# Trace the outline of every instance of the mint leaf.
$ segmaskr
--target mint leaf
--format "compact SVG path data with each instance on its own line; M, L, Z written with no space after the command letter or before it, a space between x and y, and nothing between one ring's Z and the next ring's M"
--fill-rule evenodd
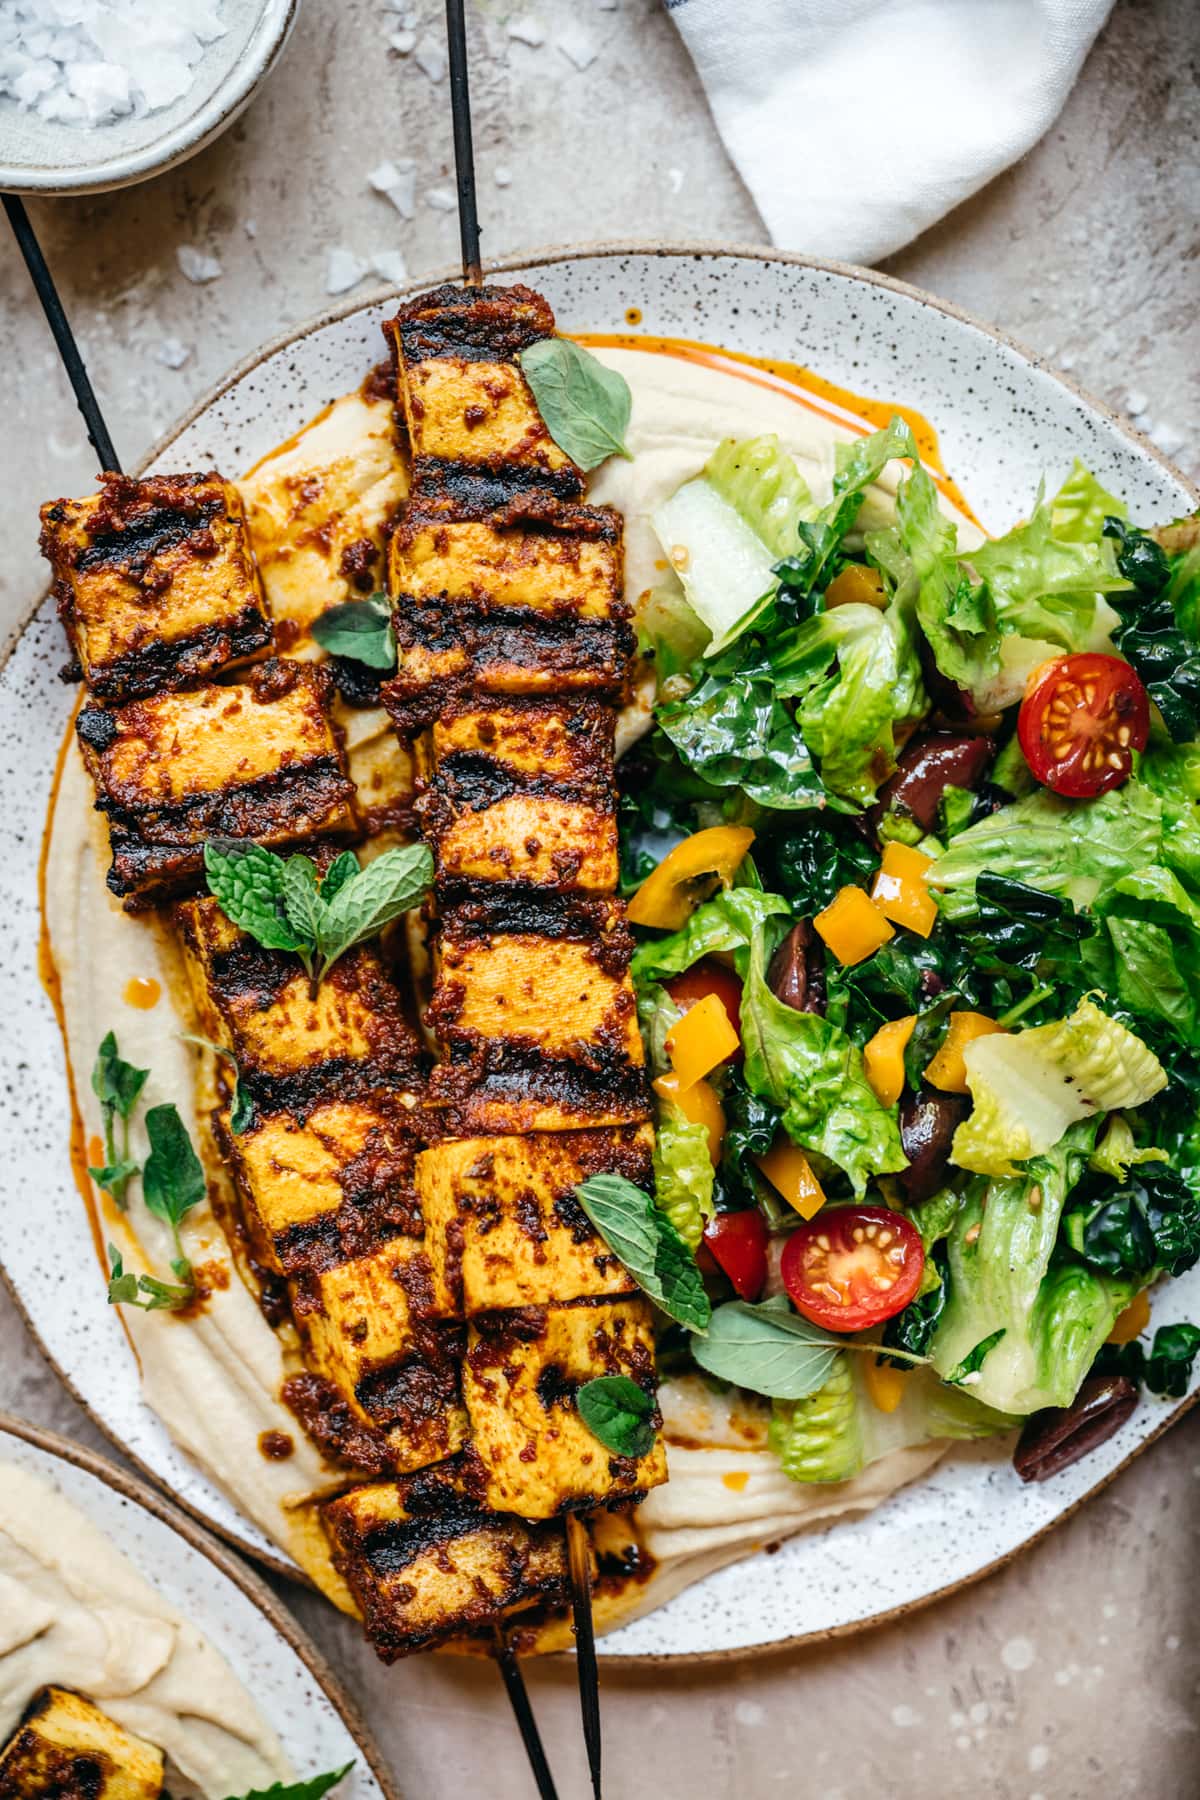
M596 1174L578 1186L574 1193L597 1231L649 1296L673 1320L695 1331L704 1332L713 1313L695 1259L664 1212L659 1210L650 1196L619 1174Z
M348 880L343 881L323 911L317 941L321 959L320 976L324 976L343 953L365 939L373 936L419 901L433 882L433 858L424 844L401 846L383 853Z
M256 1790L241 1796L231 1796L228 1800L318 1800L344 1779L355 1764L351 1762L338 1769L302 1781L287 1784L279 1782L264 1790Z
M837 1353L847 1346L845 1341L830 1336L792 1310L786 1297L781 1295L757 1305L741 1301L730 1302L715 1309L707 1334L690 1345L695 1361L709 1374L770 1398L801 1400L824 1386L831 1373Z
M632 1378L623 1375L597 1377L583 1384L577 1392L576 1401L579 1414L590 1431L606 1448L622 1457L639 1458L647 1454L654 1445L656 1403Z
M625 378L568 338L556 336L540 340L519 354L519 361L544 422L554 442L584 471L593 469L613 453L630 458L624 440L631 413L631 393Z
M132 1305L142 1310L177 1310L190 1302L195 1292L189 1269L186 1284L176 1286L145 1274L138 1276L124 1270L122 1256L110 1242L108 1248L111 1273L108 1285L108 1303L112 1305ZM181 1265L173 1264L178 1274Z
M100 1101L104 1135L106 1162L101 1168L90 1168L89 1172L103 1190L109 1192L120 1209L126 1209L125 1191L128 1181L138 1170L138 1162L129 1155L129 1119L150 1072L134 1067L119 1056L116 1035L110 1030L100 1044L91 1079L93 1090ZM114 1122L118 1116L122 1122L122 1146L119 1153L115 1143Z
M317 943L326 906L318 887L316 866L310 858L302 854L293 854L283 864L280 879L281 894L287 921L298 938L308 945Z
M202 1165L176 1107L172 1103L150 1108L146 1115L145 1124L151 1147L143 1172L143 1197L148 1210L170 1226L178 1255L173 1267L180 1277L190 1282L191 1271L180 1241L179 1226L186 1214L207 1197L207 1186Z
M330 902L341 888L356 877L361 870L357 855L351 849L340 853L331 865L320 884L320 895L323 900Z
M288 951L311 951L312 940L301 937L287 918L284 897L284 860L272 852L252 843L210 840L205 846L204 857L208 887L231 922L254 937L263 947Z
M366 599L336 604L320 614L311 626L311 635L329 654L356 661L374 670L390 672L396 668L397 654L390 607L385 595L378 593Z

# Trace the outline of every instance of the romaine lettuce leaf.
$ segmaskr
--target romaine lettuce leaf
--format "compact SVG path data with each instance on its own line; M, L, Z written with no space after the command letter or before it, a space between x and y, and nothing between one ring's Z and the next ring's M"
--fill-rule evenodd
M860 1198L870 1177L906 1168L895 1112L881 1106L866 1078L861 1051L843 1031L820 1015L798 1012L778 1001L765 980L764 927L757 928L753 936L741 1011L742 1038L745 1051L744 1075L748 1087L783 1108L782 1122L793 1142L827 1159L845 1172Z
M1019 1176L973 1185L948 1237L948 1299L929 1348L935 1370L944 1375L963 1365L982 1343L996 1339L975 1373L969 1377L971 1397L1006 1414L1022 1415L1049 1406L1068 1406L1117 1316L1141 1285L1139 1281L1099 1275L1076 1264L1053 1262L1065 1198L1082 1171L1096 1132L1091 1121L1077 1125Z
M976 1392L946 1385L929 1370L919 1367L906 1376L900 1405L890 1414L880 1411L865 1388L865 1370L870 1351L841 1353L826 1383L817 1393L795 1402L775 1400L768 1440L788 1477L799 1482L835 1482L849 1479L884 1456L904 1448L938 1439L974 1439L1006 1432L1019 1422L981 1403Z
M689 968L702 957L720 952L743 952L738 973L744 975L749 946L754 929L770 917L790 915L793 907L782 896L744 885L723 890L696 908L683 928L667 936L641 943L634 953L631 966L635 983L667 979Z
M1015 1165L1049 1151L1074 1123L1104 1111L1141 1105L1167 1085L1167 1074L1153 1052L1135 1035L1085 997L1067 1020L977 1039L966 1047L964 1058L974 1109L954 1134L951 1156L959 1168L1000 1177L1016 1175Z
M1042 789L994 813L959 834L927 875L928 884L940 897L942 912L952 920L972 917L976 913L975 878L986 870L1071 899L1077 907L1089 906L1125 876L1156 861L1163 842L1163 802L1141 782L1132 779L1122 787L1095 800L1081 803L1064 801Z
M1104 534L1106 518L1124 519L1128 516L1125 504L1106 491L1084 464L1077 458L1067 479L1051 502L1052 529L1055 537L1065 542L1098 543Z
M886 613L871 605L849 604L813 616L789 634L771 660L779 697L799 699L798 720L807 748L820 759L821 780L835 795L864 807L871 803L879 786L894 771L896 759L894 724L919 714L926 705L918 656L900 616L890 607Z
M705 1224L715 1210L713 1194L714 1172L710 1154L707 1128L686 1118L680 1110L669 1102L660 1102L653 1155L656 1205L665 1213L688 1248L694 1251L700 1242Z

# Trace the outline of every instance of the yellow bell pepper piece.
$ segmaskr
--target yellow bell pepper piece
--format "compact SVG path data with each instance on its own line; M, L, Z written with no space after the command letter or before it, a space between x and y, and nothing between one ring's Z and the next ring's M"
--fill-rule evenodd
M740 1040L717 993L710 993L690 1007L671 1028L665 1040L665 1046L675 1072L684 1088L690 1087L702 1079L738 1049Z
M1005 1029L986 1015L970 1011L956 1011L950 1013L947 1032L941 1046L924 1070L925 1079L932 1085L944 1091L965 1094L969 1092L964 1052L966 1047L977 1038L1001 1032Z
M690 1086L684 1086L678 1074L667 1074L654 1081L653 1086L656 1093L673 1104L690 1122L704 1126L708 1133L710 1158L715 1167L720 1161L726 1122L720 1100L715 1090L709 1082L701 1079Z
M830 950L843 965L853 965L870 956L894 935L893 927L863 890L853 885L841 888L829 906L815 916L814 926Z
M868 1081L881 1104L890 1107L898 1101L905 1083L904 1054L916 1023L916 1015L910 1015L882 1025L864 1047L865 1071Z
M1150 1305L1148 1291L1143 1289L1118 1316L1106 1342L1121 1345L1127 1344L1141 1335L1150 1324Z
M634 924L672 931L683 928L695 907L722 886L729 888L756 835L748 827L718 826L697 832L674 848L638 889L628 905L627 916Z
M825 1203L826 1197L802 1150L785 1138L777 1142L769 1151L755 1159L758 1168L786 1201L806 1220L811 1220Z
M872 1354L864 1357L864 1383L871 1399L878 1410L889 1414L896 1411L902 1400L908 1371L899 1368L893 1364L879 1364Z
M882 577L878 570L854 563L847 563L825 590L825 606L827 610L847 603L868 604L883 608L888 602Z
M881 865L871 890L871 900L889 920L924 937L929 937L938 916L937 904L927 888L925 878L934 860L916 848L896 842L889 842L884 848Z

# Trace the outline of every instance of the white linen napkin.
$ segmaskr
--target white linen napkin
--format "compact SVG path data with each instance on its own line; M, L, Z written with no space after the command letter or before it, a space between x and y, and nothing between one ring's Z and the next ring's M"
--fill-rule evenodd
M718 128L776 243L787 248L862 263L875 262L901 247L1023 154L1043 135L1060 111L1091 44L1111 9L1112 0L665 0L703 81Z

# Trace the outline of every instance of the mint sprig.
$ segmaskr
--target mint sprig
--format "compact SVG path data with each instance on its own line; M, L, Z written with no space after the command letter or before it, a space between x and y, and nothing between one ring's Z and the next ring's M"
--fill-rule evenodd
M631 459L624 440L631 413L631 392L625 378L569 338L555 336L539 340L521 353L518 359L542 418L554 442L584 471L592 470L612 454Z
M120 1252L110 1242L107 1246L110 1264L110 1278L108 1284L108 1303L114 1305L131 1305L145 1311L164 1310L178 1310L193 1300L195 1289L191 1279L178 1285L167 1283L147 1274L136 1276L130 1271L125 1270Z
M138 1172L139 1164L130 1154L129 1137L129 1120L150 1072L137 1068L120 1058L115 1034L110 1030L100 1044L91 1079L93 1090L100 1102L103 1124L106 1160L103 1166L89 1168L89 1173L101 1189L108 1192L122 1211L127 1205L125 1193L129 1179ZM121 1148L117 1148L114 1126L117 1118L121 1119Z
M672 1319L694 1331L703 1332L711 1321L712 1309L693 1255L665 1213L660 1210L649 1195L621 1175L608 1173L593 1175L576 1188L575 1194L594 1227L650 1298Z
M229 919L265 947L291 951L299 957L314 992L338 959L355 945L371 937L420 901L433 880L433 859L426 845L405 845L385 852L363 868L352 851L341 853L321 880L311 859L298 853L286 859L256 844L210 841L205 847L205 867L209 889Z
M148 1210L170 1226L176 1251L171 1267L180 1282L192 1284L192 1267L183 1250L179 1228L184 1217L207 1197L207 1185L202 1165L176 1106L168 1103L148 1109L145 1124L151 1147L142 1174L143 1197Z
M319 615L311 626L311 635L331 655L355 661L373 670L389 673L396 668L397 652L390 605L384 593L376 593L368 598L336 604Z
M655 1401L629 1375L598 1376L584 1383L577 1392L576 1403L581 1418L598 1441L616 1455L635 1459L646 1455L655 1444Z

